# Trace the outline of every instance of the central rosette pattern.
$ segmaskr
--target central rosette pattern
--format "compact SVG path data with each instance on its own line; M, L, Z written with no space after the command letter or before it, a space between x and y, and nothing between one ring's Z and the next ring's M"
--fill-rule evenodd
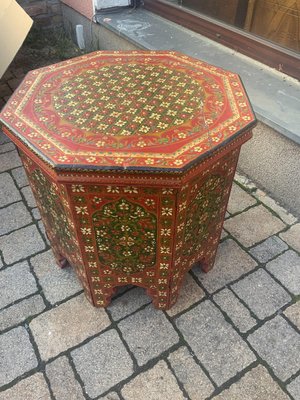
M111 136L120 136L143 135L164 131L171 127L179 126L192 118L201 108L204 98L204 93L199 83L185 72L163 65L133 64L118 64L101 67L96 70L92 69L82 72L76 77L65 79L53 98L53 106L59 116L73 125L85 131Z

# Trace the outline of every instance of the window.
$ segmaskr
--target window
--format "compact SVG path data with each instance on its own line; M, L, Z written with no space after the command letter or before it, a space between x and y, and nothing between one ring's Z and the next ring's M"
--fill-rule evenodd
M294 77L300 79L300 0L145 0L145 7L151 11L155 12L173 21L208 37Z

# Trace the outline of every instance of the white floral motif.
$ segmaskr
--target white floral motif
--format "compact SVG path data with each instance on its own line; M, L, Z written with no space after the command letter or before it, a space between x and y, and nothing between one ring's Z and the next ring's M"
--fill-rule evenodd
M79 214L85 215L88 214L87 207L85 206L80 206L82 207L75 206L76 213Z
M119 191L119 187L107 186L107 192L110 193L119 193L120 189Z
M74 184L71 188L72 188L72 192L85 192L84 187L82 185L78 185Z

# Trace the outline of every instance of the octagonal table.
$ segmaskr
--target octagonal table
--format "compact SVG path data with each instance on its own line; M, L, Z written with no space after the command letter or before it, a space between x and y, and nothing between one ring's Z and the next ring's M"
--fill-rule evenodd
M198 262L206 273L213 265L241 145L250 138L255 119L247 96L237 75L176 52L96 52L29 72L1 113L2 129L18 147L54 254L60 266L70 264L75 268L90 302L96 306L106 306L117 286L132 284L146 288L156 308L166 309L174 304L186 272Z

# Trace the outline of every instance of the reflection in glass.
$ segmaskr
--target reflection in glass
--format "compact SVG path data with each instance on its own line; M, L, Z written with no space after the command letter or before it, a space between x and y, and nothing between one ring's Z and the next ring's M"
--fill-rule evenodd
M226 23L240 28L264 38L295 51L300 52L300 0L169 0L171 3L179 5L201 13Z

